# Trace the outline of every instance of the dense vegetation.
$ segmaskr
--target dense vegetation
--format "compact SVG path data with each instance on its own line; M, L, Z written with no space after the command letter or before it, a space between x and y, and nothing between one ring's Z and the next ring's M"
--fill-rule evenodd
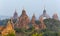
M60 32L60 21L59 20L49 19L45 19L44 22L47 27L48 30L56 32Z
M44 22L46 26L46 29L40 30L34 30L34 27L33 26L28 29L22 28L23 29L15 28L16 33L19 33L20 35L21 36L21 35L24 36L60 36L60 21L59 20L55 20L50 18L51 19L45 19ZM7 23L8 19L0 21L1 24L5 25ZM36 24L39 25L39 23L42 23L38 21L38 20L34 22L38 23ZM16 21L15 19L14 24ZM10 34L9 33L9 35L10 35Z

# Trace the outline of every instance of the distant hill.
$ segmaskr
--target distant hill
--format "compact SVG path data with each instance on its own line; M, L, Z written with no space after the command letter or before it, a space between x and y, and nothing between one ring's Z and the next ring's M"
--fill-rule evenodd
M0 16L0 20L9 19L11 17L9 16Z

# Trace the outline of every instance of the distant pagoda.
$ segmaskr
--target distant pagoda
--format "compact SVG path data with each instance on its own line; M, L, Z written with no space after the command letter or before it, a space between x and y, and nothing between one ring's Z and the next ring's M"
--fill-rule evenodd
M18 18L18 20L17 24L19 28L21 28L25 27L29 24L30 20L26 13L26 12L23 8L21 16Z
M54 18L52 19L59 20L58 17L57 13L54 13L52 17Z
M18 17L17 11L15 9L15 12L13 16L13 19L17 19Z
M31 22L32 24L35 29L35 30L39 29L39 25L37 25L35 21L36 21L36 18L34 13L31 20Z
M32 24L35 24L36 18L35 19L35 14L33 14L31 21Z

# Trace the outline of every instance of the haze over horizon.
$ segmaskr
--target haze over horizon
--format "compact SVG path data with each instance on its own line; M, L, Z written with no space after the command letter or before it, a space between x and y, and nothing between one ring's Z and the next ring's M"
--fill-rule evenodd
M31 17L32 17L33 14L35 14L38 19L39 17L43 12L45 6L45 8L48 15L49 14L51 18L52 16L55 12L58 14L58 15L60 19L60 3L59 5L60 1L60 0L0 0L0 15L5 16L13 16L13 15L15 11L15 8L17 12L20 17L23 7L25 8L23 9L25 9L28 16Z

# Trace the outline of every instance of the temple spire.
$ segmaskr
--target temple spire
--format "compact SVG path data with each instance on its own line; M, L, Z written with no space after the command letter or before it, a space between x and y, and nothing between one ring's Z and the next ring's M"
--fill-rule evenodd
M31 24L35 24L35 14L33 14L31 22L33 23Z
M58 16L56 12L53 14L53 19L58 20Z
M46 10L44 5L43 15L44 14L46 14Z
M26 15L26 12L23 6L22 13L24 15Z
M33 14L34 19L35 18L35 14Z
M16 9L15 10L13 17L15 19L17 19L18 15Z

